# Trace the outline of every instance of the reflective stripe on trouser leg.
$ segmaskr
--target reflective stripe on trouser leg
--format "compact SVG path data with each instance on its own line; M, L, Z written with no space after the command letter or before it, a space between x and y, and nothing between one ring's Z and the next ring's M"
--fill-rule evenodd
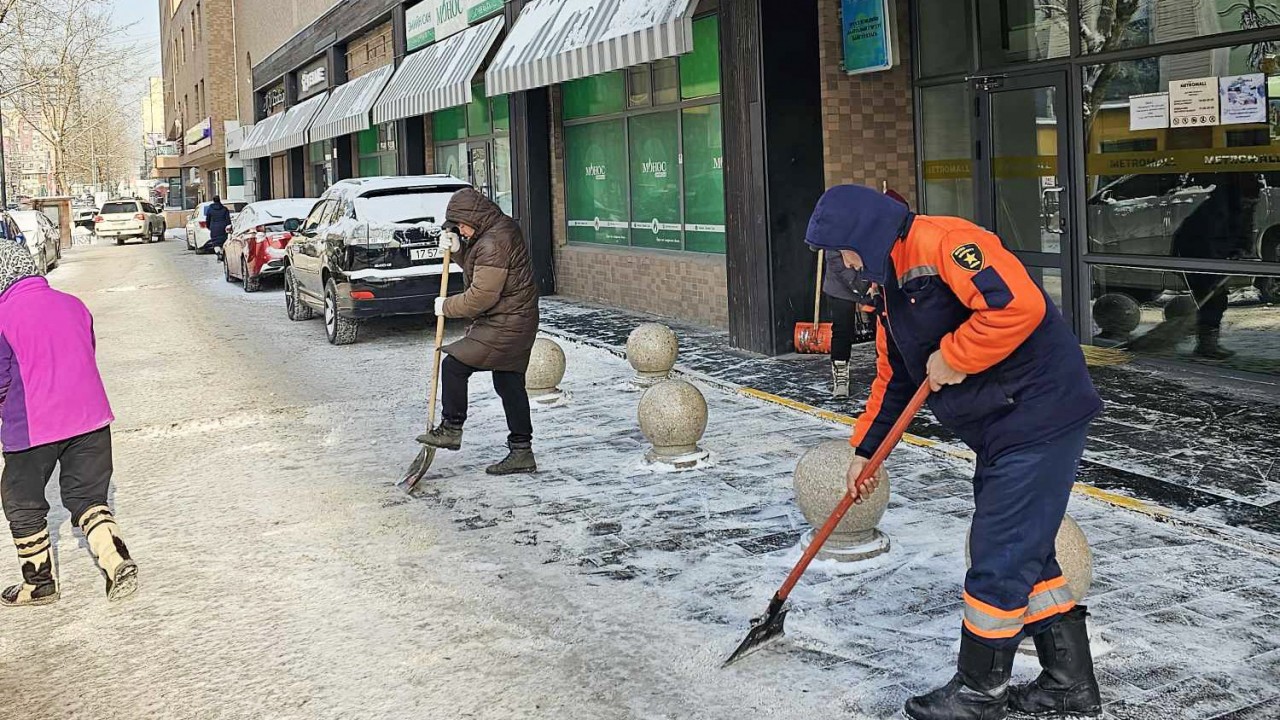
M1057 567L1054 548L1056 534L1064 516L1088 428L1081 428L1052 440L1011 450L993 458L979 452L975 482L975 511L970 539L972 565L966 576L965 626L980 640L997 648L1016 644L1027 618L1062 606L1063 599L1055 586L1062 573ZM1035 589L1040 590L1035 608L1029 606Z
M114 577L116 571L123 562L129 558L128 552L120 536L119 530L111 510L105 504L89 508L80 519L80 526L85 536L91 551L98 563L109 579Z

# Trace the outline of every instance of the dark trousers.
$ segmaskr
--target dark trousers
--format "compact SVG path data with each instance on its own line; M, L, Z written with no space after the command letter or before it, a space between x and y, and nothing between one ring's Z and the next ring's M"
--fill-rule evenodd
M49 507L45 497L45 489L56 465L60 465L60 488L64 506L71 513L73 523L78 525L82 514L93 506L107 504L109 487L113 469L110 427L62 441L38 446L24 451L4 453L5 464L0 483L0 501L14 537L27 537L45 529Z
M1216 330L1220 328L1222 319L1229 305L1229 295L1226 282L1229 278L1225 276L1194 273L1185 273L1186 281L1198 306L1197 315L1197 330Z
M857 321L858 309L856 303L832 296L828 296L832 319L832 331L830 357L832 361L841 362L847 362L851 356L851 351L857 329Z
M528 446L531 442L533 433L528 395L525 389L525 373L494 370L492 374L494 389L502 400L509 431L508 442L510 446ZM449 355L442 362L442 417L445 423L461 429L466 421L468 405L468 382L471 375L481 370L468 365Z
M1087 425L1059 437L989 458L979 453L974 481L975 509L970 538L972 564L965 581L965 629L982 643L998 648L1015 646L1024 635L1041 633L1074 605L1056 558L1055 539L1064 516L1088 432Z

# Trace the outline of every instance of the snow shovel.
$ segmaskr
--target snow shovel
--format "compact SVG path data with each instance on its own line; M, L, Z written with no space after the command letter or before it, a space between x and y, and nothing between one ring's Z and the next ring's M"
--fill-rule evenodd
M854 495L846 491L843 498L814 538L781 587L772 598L764 615L753 619L748 635L721 666L726 667L746 655L783 636L785 617L790 608L786 601L790 593L814 558L844 516L854 504ZM885 438L856 479L856 483L859 488L876 472L898 442L911 421L923 405L930 392L929 384L926 380L916 392Z
M433 428L435 423L436 401L438 390L442 357L442 350L445 328L445 317L441 313L436 320L436 333L435 338L432 377L430 387L427 433ZM435 457L436 448L424 444L400 483L410 494L429 469ZM443 253L440 293L441 298L447 298L451 263L451 248L446 246Z
M796 352L810 354L829 354L831 345L832 323L820 323L820 315L823 275L825 260L825 250L820 249L817 254L817 268L815 288L814 313L813 323L797 322L794 327L793 342Z

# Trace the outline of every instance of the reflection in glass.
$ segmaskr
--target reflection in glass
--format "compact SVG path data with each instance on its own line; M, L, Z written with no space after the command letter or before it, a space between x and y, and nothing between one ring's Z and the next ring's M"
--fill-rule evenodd
M1081 48L1087 54L1207 36L1222 33L1256 29L1280 25L1280 0L1121 0L1080 0ZM1065 5L1067 0L1044 0L1044 5ZM1272 43L1259 43L1258 52L1263 53L1270 51L1264 46Z
M921 77L954 74L970 70L973 65L971 27L971 3L967 0L917 0L917 17L919 25L919 58L917 64Z
M1071 25L1067 11L1069 0L977 0L979 35L983 66L996 66L1014 63L1069 56Z
M975 219L974 211L972 117L972 95L967 82L919 89L921 101L923 180L922 208L925 213L936 215L947 215Z
M1027 269L1032 278L1039 284L1054 303L1061 310L1063 304L1062 271L1058 268L1028 267Z
M511 159L510 140L506 137L496 137L493 141L493 199L506 214L513 215L513 196L511 172Z
M1267 289L1280 278L1132 269L1110 266L1092 267L1092 316L1094 344L1124 349L1146 355L1208 363L1240 370L1280 375L1280 307L1267 301Z
M1088 251L1094 253L1211 259L1235 259L1280 262L1280 73L1280 62L1272 55L1257 56L1254 44L1086 67L1084 71L1087 144L1086 170ZM1131 95L1167 92L1172 81L1214 76L1239 78L1244 74L1264 78L1270 107L1258 107L1256 118L1241 113L1232 124L1131 129Z
M1058 126L1055 109L1056 91L1053 86L996 92L991 95L992 138L992 167L996 208L996 232L1010 249L1054 253L1061 252L1063 221L1060 205L1064 184L1059 176L1058 157Z

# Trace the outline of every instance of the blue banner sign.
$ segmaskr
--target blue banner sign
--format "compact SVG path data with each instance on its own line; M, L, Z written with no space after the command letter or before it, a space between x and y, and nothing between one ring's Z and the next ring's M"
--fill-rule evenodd
M894 0L841 0L841 22L843 42L843 64L846 74L858 74L886 70L895 66L897 62L895 48L894 27L895 23Z

